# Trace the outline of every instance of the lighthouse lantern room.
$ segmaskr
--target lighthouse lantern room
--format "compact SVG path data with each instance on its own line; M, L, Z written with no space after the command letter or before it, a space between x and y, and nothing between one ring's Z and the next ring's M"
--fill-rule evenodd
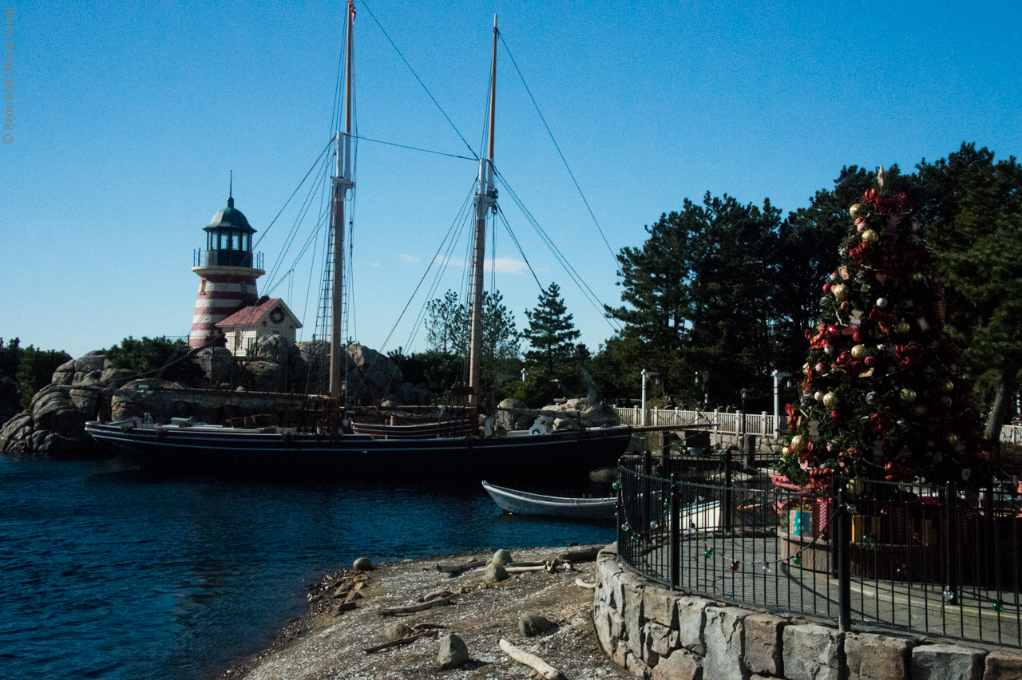
M201 347L213 343L221 333L215 324L243 308L255 304L258 299L256 279L265 273L262 267L262 253L252 253L252 236L255 232L241 212L234 207L234 200L232 195L227 201L227 206L218 212L204 229L207 235L205 249L194 251L192 271L201 278L189 338L190 347Z

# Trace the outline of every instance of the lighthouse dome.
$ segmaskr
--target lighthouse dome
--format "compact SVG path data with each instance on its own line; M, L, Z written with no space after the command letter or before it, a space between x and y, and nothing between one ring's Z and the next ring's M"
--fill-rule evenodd
M256 231L249 224L248 220L240 210L234 208L234 200L232 197L227 200L227 206L216 213L209 224L203 230L210 231L221 229L231 229L247 233L253 233Z

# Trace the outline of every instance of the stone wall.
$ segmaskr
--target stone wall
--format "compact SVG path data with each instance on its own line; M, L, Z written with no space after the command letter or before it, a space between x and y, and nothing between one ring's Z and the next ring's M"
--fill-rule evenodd
M914 638L866 633L842 633L835 628L757 612L669 590L649 582L620 564L614 543L599 554L593 618L600 645L614 662L646 680L751 680L771 678L794 680L944 680L1022 680L1022 652L997 650L989 652L957 645L931 644Z

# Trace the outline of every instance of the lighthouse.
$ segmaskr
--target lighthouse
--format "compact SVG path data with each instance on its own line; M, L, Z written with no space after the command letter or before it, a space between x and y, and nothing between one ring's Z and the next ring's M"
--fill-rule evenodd
M231 193L226 207L215 214L210 224L203 228L207 235L205 249L194 251L192 271L200 277L200 281L189 339L189 347L203 347L222 331L216 327L217 323L258 301L256 279L264 274L261 253L252 254L252 236L255 232L243 214L234 207L234 200Z

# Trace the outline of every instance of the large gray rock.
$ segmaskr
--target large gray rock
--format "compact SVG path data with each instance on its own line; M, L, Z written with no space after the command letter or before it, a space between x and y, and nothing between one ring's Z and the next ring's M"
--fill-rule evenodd
M847 680L905 680L909 678L911 654L911 650L915 643L911 639L864 633L847 633L844 642L844 648L848 673Z
M196 359L197 363L201 366L205 377L211 384L216 385L228 384L232 383L234 358L231 352L224 347L208 347L201 350Z
M550 630L554 627L553 623L544 617L539 615L526 614L519 617L519 629L522 635L526 637L534 637L542 634Z
M441 669L447 670L461 667L469 660L469 656L466 644L460 637L454 634L450 634L441 638L437 658L437 662Z
M677 629L677 603L678 597L670 591L664 589L650 586L643 591L643 606L644 618L648 621L655 622L670 629Z
M484 571L484 580L488 583L493 583L503 581L509 579L509 574L503 566L492 562L487 564Z
M980 680L983 676L984 651L953 645L938 644L918 646L912 649L912 668L910 677L914 680Z
M513 557L509 551L505 549L498 549L491 557L489 561L493 564L496 564L503 567L514 562Z
M700 655L706 655L706 649L704 636L705 622L705 610L712 603L708 599L696 597L682 597L677 600L679 641L682 646Z
M787 623L785 619L763 613L747 617L744 621L745 631L745 662L751 673L760 673L772 676L783 677L782 647L782 632Z
M983 680L1022 680L1022 656L1017 652L1009 652L1001 650L996 650L991 652L986 656Z
M280 392L284 390L284 370L280 365L270 361L245 361L245 370L248 377L247 386L250 391L269 392Z
M105 350L95 350L87 353L75 361L74 366L75 373L98 371L102 371L106 367Z
M96 450L91 439L84 432L85 418L72 402L69 387L50 384L41 389L33 398L27 410L9 420L0 432L0 451L42 458L60 458L95 457Z
M368 397L375 403L381 401L404 381L402 372L389 358L381 353L359 344L348 345L347 352L360 376L360 382L366 386L369 392Z
M703 659L685 650L677 650L667 657L661 658L657 664L651 671L651 680L700 680L704 678ZM704 676L710 678L715 676Z
M844 633L828 627L810 624L811 625L791 625L784 627L782 634L783 646L783 669L787 680L840 680L844 663L843 647Z
M747 610L730 607L711 607L705 609L706 619L704 633L706 652L703 667L706 678L726 678L740 680L749 677L749 671L745 664L743 643L744 633L744 619L754 613Z
M383 637L385 642L389 642L404 638L414 633L413 629L406 624L401 622L397 622L387 626Z
M528 429L535 419L534 412L526 403L515 399L505 399L498 404L494 424L496 428L500 428L506 431Z

